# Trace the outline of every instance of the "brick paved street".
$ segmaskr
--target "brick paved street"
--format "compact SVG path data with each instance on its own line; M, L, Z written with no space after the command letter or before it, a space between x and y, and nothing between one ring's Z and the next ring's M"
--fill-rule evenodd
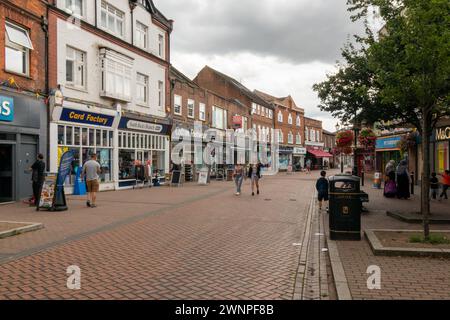
M46 229L0 240L0 299L249 299L293 299L301 246L293 245L303 241L306 219L313 193L313 176L280 174L274 177L264 177L262 181L262 195L252 199L247 180L243 197L234 197L232 182L214 182L210 187L200 187L193 184L178 188L163 188L100 193L98 209L85 209L83 199L71 197L69 201L70 211L63 213L36 212L20 204L0 207L0 220L14 220L44 222ZM66 267L77 264L81 269L81 291L71 291L66 288Z
M367 241L364 239L360 242L337 241L338 248L353 299L450 299L450 261L446 259L427 258L374 256ZM382 195L382 190L373 190L368 183L364 190L370 194L370 202L367 206L370 212L362 215L362 229L398 229L421 230L422 226L418 224L409 224L386 216L385 210L418 211L420 196L416 194L411 201L392 199L385 199ZM381 267L381 290L369 290L366 285L369 275L365 273L370 265L375 265ZM450 212L450 203L432 203L433 212ZM443 230L450 229L450 225L432 225L433 230Z

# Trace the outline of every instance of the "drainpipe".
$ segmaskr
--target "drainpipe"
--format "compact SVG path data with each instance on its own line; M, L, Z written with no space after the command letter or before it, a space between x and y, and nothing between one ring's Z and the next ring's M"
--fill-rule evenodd
M48 24L49 8L46 4L46 16L41 16L41 26L43 31L45 35L45 47L44 52L45 52L44 56L45 70L45 93L47 97L47 102L46 106L47 110L47 121L46 125L47 129L46 146L47 150L46 159L46 165L49 169L50 161L50 135L49 137L50 129L50 112L49 99L50 95L49 88L49 33L48 28L49 22Z

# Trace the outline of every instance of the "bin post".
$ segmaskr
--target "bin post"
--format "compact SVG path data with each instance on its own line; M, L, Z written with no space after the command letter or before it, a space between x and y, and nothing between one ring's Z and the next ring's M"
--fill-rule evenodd
M365 174L363 169L361 172L361 186L364 186L365 182Z
M415 178L414 173L413 171L410 176L411 178L411 194L414 195L415 189L415 180L414 182Z

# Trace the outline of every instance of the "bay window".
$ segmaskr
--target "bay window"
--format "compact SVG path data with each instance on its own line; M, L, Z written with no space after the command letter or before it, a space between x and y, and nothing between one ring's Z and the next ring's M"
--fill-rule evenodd
M103 48L100 53L102 60L102 89L101 96L108 97L124 101L131 101L132 66L133 60L121 54L111 50Z

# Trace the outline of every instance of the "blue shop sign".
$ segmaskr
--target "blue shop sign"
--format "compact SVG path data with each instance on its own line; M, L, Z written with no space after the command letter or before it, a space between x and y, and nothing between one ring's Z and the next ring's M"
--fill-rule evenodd
M376 149L397 149L398 147L397 145L400 140L401 140L401 136L395 136L397 137L378 138L376 142Z
M1 96L0 97L0 121L9 122L13 122L14 120L14 99L9 97Z
M63 108L60 119L61 121L65 121L78 123L92 125L107 127L112 127L115 117L110 115L98 114L99 113L88 112L67 108Z

